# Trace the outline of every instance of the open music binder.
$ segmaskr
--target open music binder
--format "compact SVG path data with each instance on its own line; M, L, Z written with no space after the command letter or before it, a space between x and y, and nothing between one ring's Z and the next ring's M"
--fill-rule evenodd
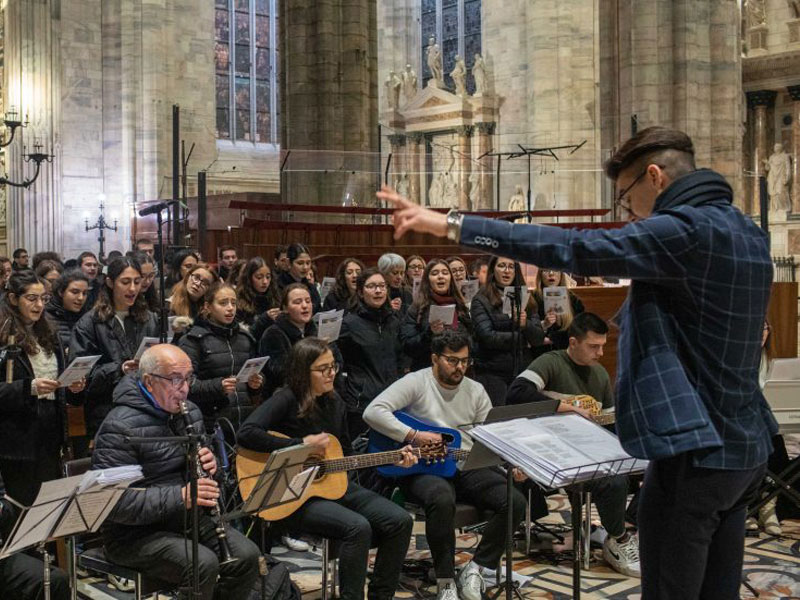
M58 538L97 531L131 483L142 477L141 467L124 467L93 471L77 476L44 482L32 506L25 506L6 496L9 501L20 508L21 512L0 554L0 560L20 551Z

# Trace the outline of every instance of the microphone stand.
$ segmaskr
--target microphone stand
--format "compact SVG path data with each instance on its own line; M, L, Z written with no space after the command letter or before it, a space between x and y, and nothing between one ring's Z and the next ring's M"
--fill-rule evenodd
M202 599L200 583L199 558L198 554L199 548L199 517L198 494L198 468L199 464L198 449L204 438L204 434L189 434L181 436L131 437L125 436L125 442L134 445L161 442L186 445L189 465L189 480L191 505L192 535L191 539L192 557L192 576L191 599Z
M514 378L518 375L519 371L522 346L522 342L521 338L522 332L520 323L522 311L521 302L521 285L514 283L514 295L511 301L511 311L512 317L511 328L512 334L513 370Z
M166 249L163 242L163 220L162 211L156 212L157 222L157 237L160 250L159 265L159 284L160 288L159 303L159 339L161 343L167 343L168 325L168 311L166 301L165 278L165 257Z

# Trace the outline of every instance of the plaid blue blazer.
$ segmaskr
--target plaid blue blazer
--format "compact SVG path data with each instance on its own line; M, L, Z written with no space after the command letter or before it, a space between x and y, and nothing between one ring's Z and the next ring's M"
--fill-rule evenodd
M546 226L515 224L466 215L462 225L460 244L524 262L586 276L615 276L632 279L631 290L616 320L620 328L616 390L617 433L625 450L637 458L659 459L691 451L695 465L709 468L748 469L766 462L777 426L757 384L762 330L772 283L772 265L766 235L748 218L731 205L731 189L720 175L703 169L674 181L657 199L653 215L615 230L572 230Z

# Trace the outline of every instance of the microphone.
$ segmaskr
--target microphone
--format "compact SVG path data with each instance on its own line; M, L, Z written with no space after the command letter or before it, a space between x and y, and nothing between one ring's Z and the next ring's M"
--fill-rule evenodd
M185 207L180 200L171 200L157 203L153 205L147 207L143 209L138 212L139 216L142 217L153 214L159 213L164 210L175 204L179 204Z

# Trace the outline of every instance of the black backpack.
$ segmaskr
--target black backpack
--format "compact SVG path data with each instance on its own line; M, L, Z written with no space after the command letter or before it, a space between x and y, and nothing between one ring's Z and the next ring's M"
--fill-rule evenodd
M264 558L266 562L267 570L266 575L261 576L261 584L263 587L263 594L259 588L259 598L266 600L301 600L301 593L299 587L290 579L290 571L286 564L267 554Z

